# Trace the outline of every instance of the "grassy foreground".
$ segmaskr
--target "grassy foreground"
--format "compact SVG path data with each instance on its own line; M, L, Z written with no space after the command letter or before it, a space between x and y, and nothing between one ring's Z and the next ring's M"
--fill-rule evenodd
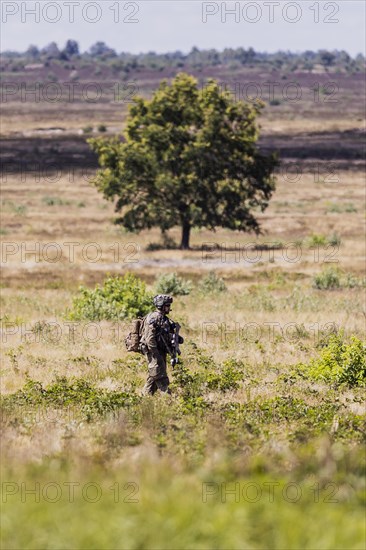
M318 461L325 477L319 482L316 476L303 477L311 458L309 453L291 474L283 475L272 473L259 464L248 467L248 471L233 479L232 467L238 468L238 464L216 456L211 467L205 466L194 472L188 467L183 471L179 465L163 460L132 456L129 464L124 464L112 470L84 462L83 469L61 459L53 459L48 464L16 471L10 469L4 479L17 481L6 486L8 493L20 488L17 494L3 496L2 535L2 548L12 549L25 548L61 549L65 548L96 549L101 548L156 549L211 548L260 549L264 548L283 549L364 549L365 531L362 484L350 470L349 462L357 461L356 455L340 458L340 447L333 451L324 439L317 448L323 455ZM331 471L334 466L340 469L336 477L338 484L327 483L325 470ZM39 496L24 493L35 488L39 490ZM27 481L22 489L20 479Z
M185 548L362 549L365 538L365 417L363 413L363 388L331 385L308 379L305 367L253 365L231 358L219 363L189 340L186 345L185 363L175 368L172 377L173 396L142 397L137 386L145 374L145 363L137 356L114 360L106 369L95 356L76 356L73 363L83 376L55 376L49 384L33 380L28 375L22 389L4 396L2 403L2 547L7 549L30 548L60 549L119 548L136 549Z

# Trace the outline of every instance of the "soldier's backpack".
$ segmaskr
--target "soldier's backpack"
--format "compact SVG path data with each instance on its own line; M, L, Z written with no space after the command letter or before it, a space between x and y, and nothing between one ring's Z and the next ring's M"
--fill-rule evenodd
M143 332L144 328L144 325L146 317L136 319L132 323L132 330L128 334L125 339L125 344L128 352L135 352L142 353L140 345Z

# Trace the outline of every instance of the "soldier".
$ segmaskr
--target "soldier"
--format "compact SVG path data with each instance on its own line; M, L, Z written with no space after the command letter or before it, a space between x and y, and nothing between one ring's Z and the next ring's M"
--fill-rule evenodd
M174 336L175 324L166 316L169 314L173 298L167 295L156 295L153 300L156 310L146 316L141 339L141 348L146 356L148 364L148 376L146 384L144 388L144 393L152 395L158 390L170 394L169 385L169 379L167 373L166 355L172 352L172 339ZM179 336L179 343L183 343L183 338Z

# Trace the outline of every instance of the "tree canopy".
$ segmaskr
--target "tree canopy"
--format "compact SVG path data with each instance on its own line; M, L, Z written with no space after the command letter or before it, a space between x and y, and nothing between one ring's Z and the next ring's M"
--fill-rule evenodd
M117 61L119 69L125 73L136 70L141 71L148 69L157 72L167 69L171 70L200 71L204 68L213 67L225 67L232 73L244 67L256 68L261 70L302 71L311 71L315 68L317 72L321 66L328 72L364 73L365 57L360 53L351 57L345 50L325 50L297 52L286 51L268 52L256 51L252 48L226 48L222 50L192 48L190 52L184 53L177 51L162 53L151 51L134 54L124 51L118 53L103 42L97 42L87 51L71 54L75 57L80 57L82 65L86 68L86 63L103 62L107 66L115 68ZM4 51L1 55L2 59L13 60L23 59L25 63L30 62L34 59L34 52L31 47L25 52ZM64 60L71 55L65 53L65 49L61 51L61 55L54 50L45 55L44 49L39 52L40 58ZM75 43L75 39L70 41Z
M122 215L116 220L129 230L136 231L157 226L164 232L176 225L180 225L182 229L181 249L189 248L190 232L192 227L205 227L215 231L216 226L238 230L259 232L260 228L254 213L265 210L275 188L273 172L278 163L275 155L263 156L257 148L258 130L256 119L263 105L259 103L249 104L236 100L213 79L200 89L196 80L188 74L179 73L171 83L163 81L150 100L139 97L135 99L128 116L126 130L122 140L118 137L111 139L96 138L89 141L92 148L98 155L101 169L97 173L94 183L107 199L116 200L116 211Z
M65 47L63 51L66 55L66 56L70 56L79 55L79 46L77 42L74 40L70 39L68 40L67 41Z

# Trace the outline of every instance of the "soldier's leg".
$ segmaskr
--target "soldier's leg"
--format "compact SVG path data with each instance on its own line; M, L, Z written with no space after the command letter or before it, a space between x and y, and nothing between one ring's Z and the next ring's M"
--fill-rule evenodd
M169 387L170 382L167 373L166 357L165 356L161 356L159 363L159 377L155 377L155 382L158 389L162 392L170 394L171 393Z
M157 386L155 380L150 376L148 376L147 379L146 383L143 389L143 394L148 395L154 395L157 389Z
M157 388L156 382L155 382L157 374L159 370L159 363L157 357L149 351L146 355L146 359L148 364L148 375L146 383L143 389L143 394L148 395L152 395L156 392Z
M148 370L149 372L148 381L145 387L150 386L148 387L152 389L148 392L154 394L157 389L166 393L170 393L169 387L169 379L167 375L167 371L166 362L165 358L159 354L147 353L148 365Z
M162 392L166 393L171 394L169 387L170 382L168 376L166 376L155 380L155 383L158 389Z

